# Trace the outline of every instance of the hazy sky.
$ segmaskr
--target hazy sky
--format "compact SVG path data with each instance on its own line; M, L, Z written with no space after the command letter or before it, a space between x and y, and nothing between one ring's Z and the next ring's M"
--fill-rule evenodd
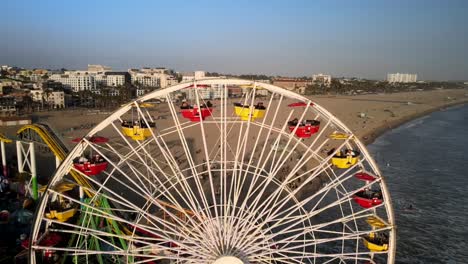
M181 71L202 70L229 73L262 73L274 75L308 76L320 72L329 73L335 76L354 76L378 79L386 78L386 72L405 72L418 73L420 79L468 79L468 1L444 0L437 1L421 0L318 1L314 0L251 1L129 1L35 1L7 0L0 3L0 64L13 65L30 68L36 67L85 69L88 64L104 64L121 71L132 67L163 66Z

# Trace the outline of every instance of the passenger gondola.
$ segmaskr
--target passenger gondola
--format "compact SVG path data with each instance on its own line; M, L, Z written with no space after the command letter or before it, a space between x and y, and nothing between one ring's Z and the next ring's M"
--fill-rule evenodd
M92 150L89 155L83 155L79 157L74 160L74 168L87 175L88 176L94 176L98 174L107 169L108 163L103 157L98 154L93 155ZM92 136L88 141L92 143L101 144L108 142L108 138L96 136ZM73 142L82 142L82 138L78 138L73 140Z
M152 135L152 129L156 127L155 123L152 118L147 109L155 106L150 103L139 103L137 107L136 105L132 106L131 112L132 116L131 120L123 120L121 124L123 134L133 139L134 140L139 141L144 140ZM142 110L136 110L136 108L139 108ZM146 112L144 114L143 110Z
M389 236L385 233L376 233L372 232L368 235L362 236L364 245L370 250L374 252L377 252L384 251L388 250Z
M293 132L297 125L297 129L295 133L297 137L302 138L309 138L314 134L318 132L320 127L320 121L314 120L305 120L301 122L296 118L288 122L288 124L290 132Z
M367 172L363 171L359 172L353 175L358 179L364 181L369 181L371 182L377 179L377 177Z
M211 116L213 111L211 102L207 101L209 102L202 104L199 108L197 105L193 106L185 102L181 104L181 113L183 117L188 119L193 122L197 122L201 120L205 120L205 118Z
M335 153L331 160L332 164L341 169L345 169L349 168L354 165L359 161L360 151L348 149L344 151L340 151L336 153Z
M354 201L362 207L365 208L370 208L374 206L382 204L383 200L383 197L381 191L376 191L368 189L357 192L353 197Z
M124 120L121 125L123 134L133 139L134 140L145 140L146 138L151 136L151 129L156 127L155 122L149 121L148 120L148 124L143 120L138 120L130 121Z
M238 116L244 121L248 121L250 119L251 121L255 121L255 119L259 118L263 118L265 114L266 108L263 104L262 102L258 102L256 105L252 106L248 105L244 105L240 103L234 103L235 113Z

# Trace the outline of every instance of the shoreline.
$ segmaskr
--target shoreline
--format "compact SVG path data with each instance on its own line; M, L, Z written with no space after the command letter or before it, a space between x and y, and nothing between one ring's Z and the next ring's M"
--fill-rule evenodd
M402 117L401 119L390 122L386 124L382 124L381 126L376 128L371 132L363 135L360 139L363 143L367 146L373 143L377 138L381 136L385 133L401 126L412 121L417 119L431 114L435 112L442 111L449 108L463 105L468 104L468 100L465 101L455 102L445 105L441 107L435 107L431 109L426 110L422 112L415 113L409 116Z
M452 89L450 90L438 90L411 92L405 92L389 94L377 94L346 96L316 96L308 97L325 108L344 123L363 144L368 145L372 144L377 138L386 132L391 130L417 118L454 106L468 104L468 89Z

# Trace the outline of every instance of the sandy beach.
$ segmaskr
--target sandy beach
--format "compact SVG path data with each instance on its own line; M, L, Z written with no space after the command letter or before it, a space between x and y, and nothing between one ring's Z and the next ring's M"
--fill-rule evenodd
M388 94L378 94L351 96L315 96L310 98L319 104L324 107L347 125L361 140L367 144L371 143L380 135L386 131L411 120L453 105L463 104L468 102L468 90L463 89L459 90L435 90L429 91L407 92Z
M453 105L468 103L468 90L464 89L458 89L456 90L440 90L394 93L392 94L377 94L346 96L342 95L332 96L321 95L308 97L315 102L324 107L343 122L362 140L367 144L371 143L375 138L387 130L394 128L403 123L434 111L440 110ZM85 134L93 127L109 115L110 111L103 111L83 109L68 109L61 111L53 111L33 113L33 119L37 122L46 122L67 141ZM14 137L19 127L2 127L1 129L8 137Z

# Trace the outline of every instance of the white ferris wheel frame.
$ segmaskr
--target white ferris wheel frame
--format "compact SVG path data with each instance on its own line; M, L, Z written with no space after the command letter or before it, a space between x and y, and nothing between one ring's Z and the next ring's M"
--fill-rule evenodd
M195 87L198 85L224 85L225 90L228 85L243 86L259 86L263 89L266 89L273 93L292 99L307 103L308 106L313 105L314 109L344 132L348 134L353 135L352 131L342 122L324 108L307 98L288 90L269 84L253 81L236 79L220 78L202 79L190 82L181 83L167 88L154 91L126 104L117 110L93 128L84 138L89 138L104 129L110 126L127 112L132 111L132 107L136 104L142 103L171 94L192 85ZM363 143L356 137L352 135L352 140L357 146L374 172L379 176L380 186L383 196L384 202L383 204L387 213L389 227L389 242L387 254L387 263L394 263L395 259L396 235L395 222L392 205L387 187L380 171L375 162L368 152ZM87 147L81 144L77 144L71 151L66 158L57 169L53 177L49 183L50 187L62 180L65 175L70 171L73 166L73 162L83 151ZM32 239L38 238L41 225L44 217L38 213L34 221L31 235ZM43 213L47 204L47 197L51 194L46 191L42 200L38 207L37 212ZM34 264L36 263L35 251L31 247L30 254L30 262ZM262 169L257 166L255 169ZM176 126L178 130L182 128ZM38 247L37 250L42 250ZM78 203L81 201L74 201Z

